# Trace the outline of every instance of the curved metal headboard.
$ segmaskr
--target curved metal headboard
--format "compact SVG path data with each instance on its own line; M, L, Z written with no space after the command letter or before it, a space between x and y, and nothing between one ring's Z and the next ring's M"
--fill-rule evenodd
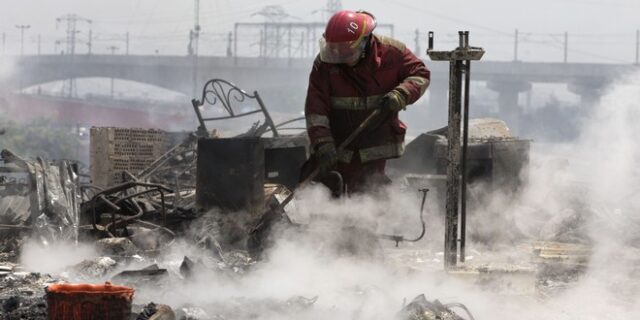
M205 124L206 121L211 121L222 120L241 117L261 112L264 114L266 122L275 136L279 135L277 129L270 115L257 91L252 94L248 93L229 81L221 79L212 79L207 82L203 88L201 100L192 99L192 104L199 121L198 136L208 136L209 134ZM223 107L228 114L228 116L204 118L198 108L206 103L212 106L219 104ZM256 100L260 108L252 111L238 113L234 111L233 104L243 102L247 98Z

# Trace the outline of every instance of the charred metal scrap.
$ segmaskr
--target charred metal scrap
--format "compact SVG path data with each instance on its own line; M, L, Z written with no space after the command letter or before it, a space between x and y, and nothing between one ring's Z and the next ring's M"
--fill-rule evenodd
M465 318L461 317L450 309L455 308L459 308L466 312L469 320L474 320L474 318L468 309L463 304L457 303L442 304L438 299L431 302L427 300L423 293L418 296L401 310L397 317L398 320L464 320Z
M29 230L45 244L57 240L76 240L79 222L80 190L78 183L77 167L74 163L67 161L50 162L40 158L33 160L27 160L7 150L2 150L1 154L2 158L0 165L0 216L1 222L0 229Z

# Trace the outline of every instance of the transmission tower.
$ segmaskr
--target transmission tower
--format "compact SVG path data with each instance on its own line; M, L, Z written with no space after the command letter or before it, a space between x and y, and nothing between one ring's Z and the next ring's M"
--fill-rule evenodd
M327 0L326 10L329 15L332 15L338 11L342 10L342 5L340 0Z
M56 28L59 23L66 23L66 40L62 41L66 43L67 47L66 53L70 55L75 55L76 42L80 42L85 43L90 47L91 38L90 37L90 31L89 34L89 38L85 41L78 39L77 35L81 32L77 29L79 24L80 23L87 23L90 30L91 28L92 20L85 18L75 14L67 14L67 15L60 17L56 19Z
M66 23L66 39L59 42L66 42L66 54L70 56L69 63L73 65L73 57L75 54L76 42L83 42L87 44L90 53L91 43L91 32L88 33L88 39L85 41L79 40L77 36L80 32L77 28L78 28L79 23L87 23L90 30L91 28L92 20L80 16L75 14L68 14L56 19L56 28L59 23ZM67 89L62 91L67 91L67 97L73 97L75 94L75 81L73 77L68 80Z

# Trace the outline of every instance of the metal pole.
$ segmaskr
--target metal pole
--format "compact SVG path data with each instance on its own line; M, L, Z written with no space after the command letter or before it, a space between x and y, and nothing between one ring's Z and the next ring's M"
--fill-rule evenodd
M234 39L233 43L234 47L233 53L234 59L234 65L237 65L238 51L238 23L235 23L234 28Z
M464 260L464 251L465 227L466 219L464 215L466 207L465 199L461 198L466 188L466 179L462 184L461 191L461 175L464 179L466 167L461 168L464 164L466 156L465 148L461 148L461 140L465 147L468 143L468 106L470 79L470 60L481 60L485 52L482 48L469 47L468 30L459 34L459 45L454 51L433 51L433 32L429 32L429 48L426 53L433 61L448 61L450 65L449 97L448 140L447 160L446 201L444 256L445 269L449 270L456 266L459 252L463 262ZM464 116L465 120L464 129L465 138L461 139L461 123L462 77L463 72L467 73L465 77L465 105ZM461 244L460 251L458 251L458 226L460 222ZM465 207L459 212L459 205Z
M291 64L291 60L292 56L291 57L292 39L292 27L291 23L289 23L288 28L288 54L289 64Z
M199 34L200 30L199 19L199 0L194 0L194 29L193 33L194 37L193 44L194 47L193 54L192 86L192 96L195 97L198 91L197 89L198 77L198 56Z
M567 63L568 51L568 34L566 31L564 34L564 63Z
M514 61L518 61L518 42L519 34L518 29L515 29L514 44Z
M465 263L466 228L466 206L467 184L466 176L467 176L466 164L467 160L468 139L469 121L469 103L470 69L470 60L466 60L464 67L465 76L464 91L464 103L463 140L461 166L461 199L460 222L460 261ZM464 31L464 47L469 48L469 31Z
M233 52L231 48L232 46L232 32L229 32L227 42L228 40L227 47L227 57L231 57L233 54Z
M259 48L259 57L263 57L263 56L264 48L263 50L264 44L264 30L260 30Z
M280 57L281 41L280 29L280 25L277 25L276 28L276 57L278 58Z
M312 49L311 56L315 55L317 51L316 50L317 39L316 38L316 28L314 25L313 29L312 40Z
M450 62L450 85L449 90L450 94L449 101L448 138L447 192L446 203L445 234L445 267L447 268L455 266L457 262L457 248L458 230L459 208L460 160L461 106L461 86L462 76L460 71L463 66L461 60L456 60ZM463 45L462 33L460 31L460 49Z
M414 50L415 55L419 57L421 55L420 40L420 33L419 29L416 29L415 32L415 52Z
M20 55L23 56L24 54L24 30L30 28L30 25L16 25L16 29L17 28L21 30L21 48Z
M636 30L636 64L638 64L638 59L640 56L640 30Z
M89 28L87 45L88 47L88 55L91 55L92 51L92 21L90 20L88 20Z
M89 30L88 39L88 55L91 55L92 53L92 29Z
M129 55L129 49L130 41L129 32L126 32L126 49L125 54L128 55Z
M112 76L110 79L110 96L113 101L114 98L114 79ZM115 55L115 51L119 49L117 46L111 46L107 48L110 50L111 50L111 54L114 55Z

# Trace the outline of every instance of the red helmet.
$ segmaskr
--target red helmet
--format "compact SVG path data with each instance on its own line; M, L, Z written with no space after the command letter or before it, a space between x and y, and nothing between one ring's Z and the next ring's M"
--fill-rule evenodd
M334 14L330 19L327 25L325 32L320 40L320 58L323 62L330 63L352 63L357 61L363 52L369 38L376 26L376 20L373 15L365 11L359 11L355 12L347 10L342 10Z

